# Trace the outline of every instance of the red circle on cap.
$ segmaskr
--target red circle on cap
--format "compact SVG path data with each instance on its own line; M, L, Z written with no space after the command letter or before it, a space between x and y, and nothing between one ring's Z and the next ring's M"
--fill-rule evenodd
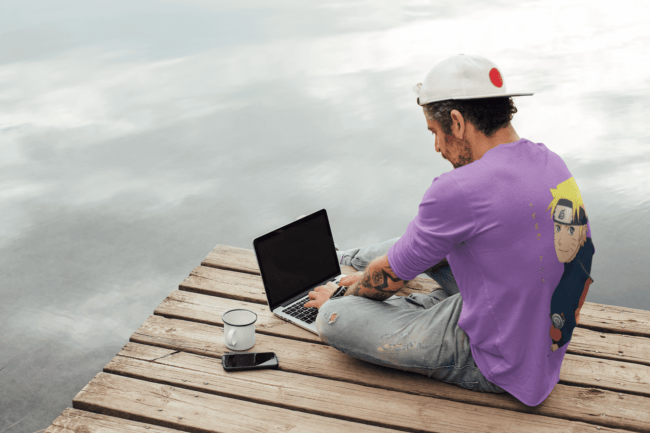
M497 68L492 68L489 73L490 80L493 85L499 88L501 88L503 84L503 80L501 75Z

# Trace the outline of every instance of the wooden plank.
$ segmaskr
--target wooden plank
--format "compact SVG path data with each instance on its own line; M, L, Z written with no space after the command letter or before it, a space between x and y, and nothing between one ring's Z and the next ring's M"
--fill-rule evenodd
M613 390L633 392L639 394L650 395L650 368L644 365L575 355L565 355L559 379L564 382ZM646 410L650 411L650 402Z
M639 336L650 337L650 311L586 302L581 310L579 324L579 326L603 332L613 331L626 334Z
M379 433L391 431L381 428L332 418L234 399L212 394L104 373L98 373L92 381L81 390L73 400L73 408L139 421L190 432L222 432L227 433L281 431L302 431L330 433L334 431L349 432L356 432L360 430Z
M257 275L259 275L259 267L253 250L234 247L223 245L217 245L200 264L203 266L212 267Z
M423 380L420 375L382 367L352 358L329 346L297 341L265 335L257 335L255 345L252 351L261 352L272 351L278 354L283 370L387 389L488 406L527 412L527 407L508 394L497 395L477 393L433 380ZM213 357L220 357L228 351L223 342L223 328L155 316L151 316L131 338L131 342L151 345ZM615 386L612 391L650 396L650 389L647 385L650 369L646 366L638 366L643 371L615 368L604 371L596 383L617 383L624 382L624 386ZM580 373L570 374L575 363L568 363L561 371L561 381L568 370L571 383L580 383ZM552 397L558 388L556 384L556 388L542 405L555 401ZM562 411L566 403L563 399L554 410ZM585 378L586 384L590 383L595 379ZM566 355L564 360L570 359L575 355ZM576 405L580 406L584 403L577 399Z
M202 359L198 356L185 353L178 353L157 363L120 356L115 356L103 370L107 372L193 390L321 415L389 428L431 432L513 432L530 431L555 433L559 430L582 431L593 431L594 427L590 424L461 403L428 397L409 394L275 370L262 370L239 373L227 373L215 359Z
M178 433L178 430L162 427L147 423L142 423L122 418L118 418L79 410L77 409L67 408L63 412L43 433L124 433Z
M603 332L612 332L623 334L650 337L650 312L642 310L585 302L580 314L579 327L592 329ZM253 250L233 247L222 245L217 245L202 262L202 266L225 269L259 275L259 270ZM415 282L422 286L423 292L428 293L434 288L430 285L436 283L431 280L420 278Z
M198 266L191 273L179 286L180 290L199 293L207 295L216 296L250 302L265 304L267 303L261 276L256 275L202 266Z
M318 336L280 319L273 315L266 306L262 306L258 304L220 298L182 291L174 291L157 307L154 314L172 318L194 321L223 327L222 314L230 309L241 308L246 308L258 314L258 321L255 328L261 333L279 336L317 343L322 343ZM568 353L650 365L650 338L613 334L605 334L586 329L576 328L567 351Z
M258 317L255 325L257 333L281 336L314 343L323 344L319 336L281 319L274 315L267 306L256 303L244 302L238 300L221 298L190 292L175 290L155 309L154 314L170 318L188 320L213 325L223 326L222 315L228 310L240 308L245 308L256 313Z
M609 359L617 361L623 361L642 364L650 367L650 338L610 333L603 333L587 329L575 328L571 341L567 350L568 353L590 356Z

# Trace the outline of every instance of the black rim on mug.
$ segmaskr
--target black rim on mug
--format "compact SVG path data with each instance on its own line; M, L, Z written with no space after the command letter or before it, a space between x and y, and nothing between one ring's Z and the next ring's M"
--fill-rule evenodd
M235 309L225 312L222 316L222 321L230 326L242 327L247 326L248 326L256 322L257 318L257 314L249 310L245 309ZM228 323L224 317L228 314L237 311L245 311L254 315L255 317L250 323L239 325Z

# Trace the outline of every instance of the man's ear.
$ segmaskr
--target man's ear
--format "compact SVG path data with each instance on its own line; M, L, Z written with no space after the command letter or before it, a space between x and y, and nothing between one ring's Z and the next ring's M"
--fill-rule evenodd
M452 131L452 135L457 139L462 140L465 134L465 128L466 126L465 121L462 115L459 111L455 109L451 111L450 115L452 119L452 123L451 127Z

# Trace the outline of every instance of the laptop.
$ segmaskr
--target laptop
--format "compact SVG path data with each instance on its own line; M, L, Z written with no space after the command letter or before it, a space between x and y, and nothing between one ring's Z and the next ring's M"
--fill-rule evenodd
M317 287L332 282L338 283L342 275L326 210L322 209L255 239L253 243L270 310L278 317L318 335L315 324L318 308L307 308L303 306L308 300L308 293Z

